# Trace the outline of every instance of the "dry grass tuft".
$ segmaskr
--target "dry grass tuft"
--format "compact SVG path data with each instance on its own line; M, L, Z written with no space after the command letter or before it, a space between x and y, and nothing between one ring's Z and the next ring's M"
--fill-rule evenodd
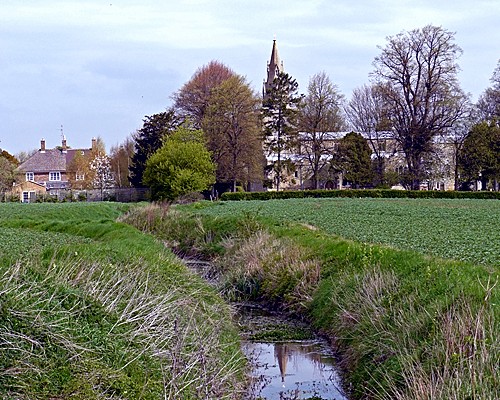
M298 312L303 311L308 307L320 277L320 262L309 255L307 251L288 240L275 238L268 232L264 230L259 230L246 238L242 239L234 238L229 239L224 242L226 250L223 257L219 258L216 262L222 272L221 286L225 295L231 298L261 298L282 304L291 311Z

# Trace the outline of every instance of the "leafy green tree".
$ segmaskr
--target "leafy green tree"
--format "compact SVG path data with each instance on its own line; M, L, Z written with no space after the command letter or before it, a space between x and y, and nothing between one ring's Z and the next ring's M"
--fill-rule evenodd
M298 108L302 97L298 95L298 83L288 74L283 72L279 72L273 82L270 89L265 92L262 109L265 139L265 143L268 152L271 158L275 159L271 167L275 177L276 185L276 189L280 191L280 184L283 178L285 165L289 165L291 155L297 152L298 140Z
M411 179L411 188L418 190L425 175L424 165L427 153L432 152L433 138L454 126L467 113L469 100L460 88L457 77L459 69L456 61L462 50L454 43L454 34L440 27L428 25L423 28L405 32L389 38L386 46L374 61L375 70L372 75L383 90L383 96L392 129L393 139L397 141L405 156L408 172Z
M165 140L163 146L148 159L144 173L144 183L151 188L153 200L173 200L183 195L194 192L198 192L208 189L215 181L215 166L211 158L211 154L206 147L203 131L189 129L185 126L181 126Z
M306 166L312 173L311 179L313 188L318 190L319 186L319 173L328 162L327 155L331 154L331 148L329 134L344 130L346 126L345 118L343 114L342 107L344 99L337 86L333 84L328 76L324 71L311 77L308 87L308 91L301 104L299 116L301 134L300 143L300 152L301 158Z
M12 189L13 184L16 180L16 169L18 162L16 158L6 151L4 149L0 154L0 195Z
M351 183L353 187L357 188L367 186L372 183L373 177L371 158L372 153L369 145L366 139L360 133L350 132L339 141L337 151L334 155L332 162L333 169L342 172L344 179Z
M131 159L130 172L130 181L133 187L144 187L143 176L148 158L159 149L162 145L165 137L175 129L179 124L179 119L176 115L173 109L171 109L160 113L145 117L143 126L133 137L135 141L135 150Z
M500 180L500 125L498 121L494 120L490 122L485 121L475 125L466 137L458 157L459 169L463 180L467 182L478 181L482 181L482 188L486 189L489 181L493 183L494 190L499 190L498 183Z
M244 184L251 182L262 181L264 164L260 118L260 100L242 76L235 75L223 81L220 85L213 89L208 108L203 119L203 130L207 138L208 147L217 166L216 178L218 182L231 182L233 191L235 191L237 182Z

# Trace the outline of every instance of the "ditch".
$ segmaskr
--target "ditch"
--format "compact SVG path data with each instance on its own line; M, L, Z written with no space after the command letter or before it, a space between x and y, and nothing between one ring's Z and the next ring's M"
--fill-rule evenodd
M316 334L307 323L290 317L281 312L270 310L263 305L255 302L245 302L241 303L231 303L234 313L234 320L240 332L242 350L250 363L250 383L246 400L348 400L343 391L339 373L337 369L335 355L326 339ZM190 259L184 261L192 270L204 277L210 284L215 285L215 281L208 278L207 270L211 270L211 263Z

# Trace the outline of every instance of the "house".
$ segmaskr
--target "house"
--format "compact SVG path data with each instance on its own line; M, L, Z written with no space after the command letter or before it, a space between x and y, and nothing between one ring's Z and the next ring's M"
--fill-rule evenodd
M66 138L63 136L61 146L51 149L46 149L46 144L43 138L40 143L40 149L29 158L18 166L17 171L22 177L20 182L14 185L12 192L19 195L22 202L29 202L34 200L38 194L46 194L58 196L63 192L71 188L73 183L85 180L85 176L84 171L74 167L77 164L73 161L82 156L89 156L97 147L97 141L94 137L90 148L80 149L72 149L67 146Z

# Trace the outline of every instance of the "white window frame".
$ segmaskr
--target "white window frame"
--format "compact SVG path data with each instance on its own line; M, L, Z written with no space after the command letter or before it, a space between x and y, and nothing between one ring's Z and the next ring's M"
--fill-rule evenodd
M26 172L26 181L34 182L34 172Z
M35 191L23 191L21 201L24 203L29 203L31 202L31 198L35 196Z
M61 181L61 172L57 171L53 171L55 172L49 172L49 181Z
M75 180L77 181L81 181L85 180L85 174L81 172L77 172L75 175Z

